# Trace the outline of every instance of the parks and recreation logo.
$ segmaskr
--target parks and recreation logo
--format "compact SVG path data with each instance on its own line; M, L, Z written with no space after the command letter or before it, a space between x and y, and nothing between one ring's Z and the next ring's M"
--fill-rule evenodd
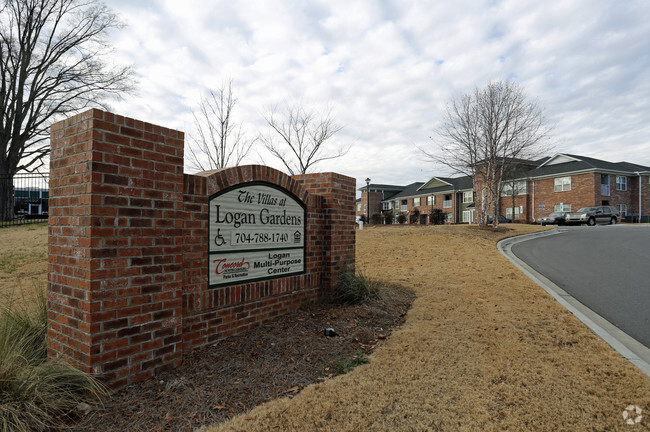
M251 266L244 256L240 258L228 260L227 258L222 258L213 260L216 266L215 269L215 273L224 279L228 279L248 276L249 270Z

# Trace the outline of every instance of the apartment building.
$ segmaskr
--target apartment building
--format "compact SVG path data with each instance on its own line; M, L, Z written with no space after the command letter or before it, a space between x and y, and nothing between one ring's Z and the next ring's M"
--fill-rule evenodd
M612 205L619 209L621 220L650 222L650 167L626 162L610 162L594 158L563 153L536 161L517 161L517 168L502 182L499 206L500 214L515 221L534 223L542 216L554 211L575 211L583 207L598 205ZM370 214L391 212L395 218L400 214L406 215L408 223L426 224L432 209L441 209L446 215L448 223L473 222L476 218L474 203L475 194L471 176L461 177L434 177L426 182L418 182L405 186L378 185L370 188ZM367 188L362 189L361 203L368 203ZM387 188L380 195L381 186ZM360 213L358 204L357 214L366 214Z

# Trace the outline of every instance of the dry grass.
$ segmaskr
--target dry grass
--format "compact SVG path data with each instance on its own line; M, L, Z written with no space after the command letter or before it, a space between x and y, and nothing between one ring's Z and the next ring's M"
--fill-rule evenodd
M46 288L48 267L47 265L48 233L46 222L41 224L26 225L0 229L0 306L16 305L20 307L34 302L38 291Z
M540 229L532 226L511 225L497 233L464 226L418 227L371 227L357 232L357 265L366 276L412 287L418 295L404 325L371 356L371 363L357 367L349 374L308 387L292 399L284 398L268 403L211 430L218 431L318 430L329 431L361 430L366 431L538 431L638 431L650 429L650 379L621 357L499 254L495 246L500 238ZM42 226L0 230L0 303L23 298L21 292L46 283L47 273L46 253L47 227ZM643 422L632 426L623 423L622 411L630 404L643 408Z
M280 399L266 404L210 430L215 431L321 430L326 431L423 431L557 431L648 430L650 423L650 379L620 356L499 254L495 246L498 240L510 235L533 231L538 227L513 225L510 231L492 232L464 226L424 227L374 227L357 232L357 267L370 277L410 286L416 290L417 298L404 326L371 356L371 363L357 368L349 374L306 389L292 399ZM631 404L641 407L645 413L642 423L630 426L623 422L622 411Z

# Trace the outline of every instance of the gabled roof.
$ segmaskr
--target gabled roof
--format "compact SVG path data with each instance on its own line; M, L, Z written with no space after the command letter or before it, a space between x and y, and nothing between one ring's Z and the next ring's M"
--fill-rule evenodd
M473 186L472 176L464 176L462 177L434 177L424 184L419 191L442 190L456 190L471 189Z
M427 189L444 186L444 185L451 186L453 185L449 182L448 182L446 178L438 177L433 177L424 184L422 185L420 189Z
M426 184L431 184L433 179L425 183L421 182L413 183L407 186L399 193L389 198L385 198L384 201L402 198L414 197L446 193L451 193L466 190L471 190L473 186L473 182L471 176L449 178L447 177L433 177L440 181L433 184L441 184L443 185L430 188L425 188Z
M578 162L581 160L577 158L569 155L562 154L558 154L554 156L547 159L546 161L539 165L539 169L540 168L546 165L553 165L563 163L574 162Z
M473 181L471 176L462 176L464 177L444 178L440 178L449 183L453 186L455 190L459 190L470 189L473 187Z
M389 199L394 199L404 197L408 197L420 195L422 195L418 193L418 189L425 183L421 182L417 182L410 184L407 186L400 192L395 195L394 195Z
M568 154L559 154L550 158L538 167L527 172L526 175L530 177L537 177L582 171L612 171L633 174L637 171L643 171L650 170L650 167L646 167L626 162L610 162L594 158Z

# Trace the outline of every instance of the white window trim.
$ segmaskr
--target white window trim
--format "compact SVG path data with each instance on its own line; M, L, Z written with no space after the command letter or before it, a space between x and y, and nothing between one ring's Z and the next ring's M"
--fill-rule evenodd
M413 198L413 206L415 207L419 207L421 204L421 199L420 197L417 197ZM417 199L417 203L416 205L416 201Z
M627 191L627 176L616 176L616 189L620 191ZM624 182L619 182L619 179L624 179ZM622 186L620 189L619 186Z
M554 178L554 192L572 191L571 190L571 176L566 176L568 177L560 177ZM556 182L560 181L559 185ZM558 185L560 188L558 190Z
M463 203L470 203L474 201L473 195L473 191L465 191L467 192L463 192ZM469 195L469 200L467 199L467 195Z

